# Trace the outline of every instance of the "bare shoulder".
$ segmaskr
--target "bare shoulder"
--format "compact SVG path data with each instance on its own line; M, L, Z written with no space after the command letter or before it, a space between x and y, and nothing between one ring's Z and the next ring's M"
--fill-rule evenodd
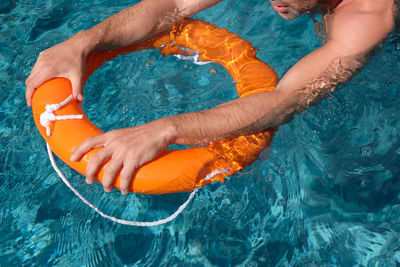
M347 54L356 54L368 52L385 38L394 26L394 18L395 0L343 0L339 6L335 9L333 13L327 16L327 22L329 30L329 41L340 44L343 49L347 50Z

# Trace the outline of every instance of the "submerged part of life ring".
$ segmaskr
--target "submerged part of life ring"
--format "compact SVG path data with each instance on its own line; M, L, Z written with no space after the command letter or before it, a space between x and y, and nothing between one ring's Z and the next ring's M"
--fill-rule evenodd
M163 55L177 54L190 55L197 55L201 61L217 62L226 68L236 83L236 88L240 97L267 91L273 91L278 80L274 70L256 57L256 52L251 43L242 39L237 35L203 21L187 18L175 25L171 31L159 34L148 40L126 47L110 51L94 52L87 59L86 79L105 62L123 54L144 49L159 48ZM165 151L155 159L137 169L129 187L130 192L149 194L160 194L178 192L188 192L214 181L223 181L227 177L253 163L270 143L274 134L274 130L268 130L260 133L241 136L233 139L213 142L207 147L195 147L182 150L169 150ZM33 97L33 113L35 122L42 136L57 156L72 168L84 175L87 164L92 157L100 148L93 149L78 162L71 162L70 157L75 148L89 137L98 135L102 133L84 114L80 104L76 101L68 99L72 92L70 81L64 78L57 78L49 81L37 88ZM52 118L61 120L47 121L47 129L40 122L42 113L46 113L46 105ZM98 182L102 181L105 165L98 174ZM114 182L113 187L119 189L120 176ZM62 103L57 106L48 106L56 103ZM73 115L70 119L64 116Z

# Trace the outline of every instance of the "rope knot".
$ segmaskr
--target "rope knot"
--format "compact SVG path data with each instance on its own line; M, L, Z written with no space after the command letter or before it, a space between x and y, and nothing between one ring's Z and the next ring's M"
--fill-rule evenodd
M51 122L58 120L77 119L82 119L83 115L82 114L78 115L67 115L59 116L54 114L54 112L64 106L73 99L71 94L67 99L58 104L50 104L46 105L45 110L40 116L40 122L42 126L46 128L46 132L47 136L51 136L51 130L50 125L51 127Z

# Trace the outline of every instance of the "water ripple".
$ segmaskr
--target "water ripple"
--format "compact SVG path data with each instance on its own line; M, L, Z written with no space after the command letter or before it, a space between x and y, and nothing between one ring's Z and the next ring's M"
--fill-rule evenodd
M274 140L269 158L264 158L241 173L230 177L225 184L212 184L200 190L192 204L174 221L164 226L143 229L117 225L102 218L83 204L57 177L48 162L43 141L35 129L30 110L24 104L24 82L40 51L64 40L73 33L83 29L129 5L133 1L101 1L81 2L60 0L43 3L3 0L0 5L0 174L0 265L121 266L202 266L206 265L241 266L394 266L400 262L400 241L399 168L400 152L399 75L394 71L400 69L399 33L395 30L382 48L360 74L320 104L299 115L289 124L280 127ZM213 64L199 66L171 57L163 57L156 51L142 51L112 61L93 74L86 87L84 108L90 119L104 130L132 126L177 113L207 109L237 97L232 79L221 66ZM294 63L314 48L321 45L314 37L312 21L305 16L294 22L281 21L266 1L256 1L250 5L246 1L228 0L196 16L235 32L254 43L260 58L270 63L280 76ZM116 191L106 195L99 184L86 185L83 177L57 160L63 170L82 194L108 214L134 220L156 220L169 215L186 199L187 193L162 196L122 195Z

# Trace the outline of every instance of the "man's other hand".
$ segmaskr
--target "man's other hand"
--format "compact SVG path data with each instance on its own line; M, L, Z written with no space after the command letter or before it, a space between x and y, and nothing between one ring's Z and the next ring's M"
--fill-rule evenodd
M120 175L120 189L123 194L127 194L132 177L136 169L154 158L168 146L173 140L173 132L172 127L168 126L168 119L164 118L149 123L134 127L115 130L96 136L89 138L76 148L71 157L71 161L78 161L88 152L92 149L98 147L104 147L100 151L96 153L88 163L86 171L86 182L91 184L102 167L107 162L102 182L105 191L110 193L113 181Z
M63 77L70 80L72 87L73 97L80 101L84 100L83 96L84 76L86 65L86 55L83 48L84 46L79 35L76 35L68 40L55 46L41 52L30 74L25 83L26 85L26 101L28 106L32 106L32 97L35 91L40 85L49 80L58 77Z

